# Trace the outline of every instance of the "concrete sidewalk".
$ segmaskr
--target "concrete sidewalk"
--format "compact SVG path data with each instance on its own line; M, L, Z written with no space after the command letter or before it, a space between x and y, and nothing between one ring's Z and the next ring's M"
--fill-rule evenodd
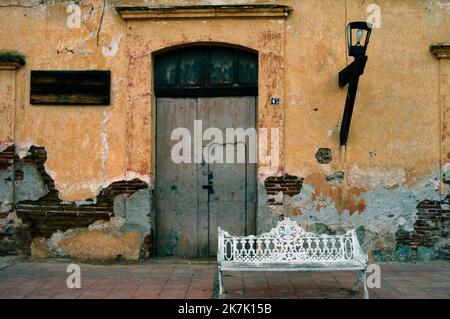
M137 299L158 298L182 298L193 299L217 297L216 265L212 262L187 262L168 259L160 261L151 261L133 264L121 264L97 265L80 263L81 271L81 289L67 289L66 280L70 274L65 271L70 261L18 262L0 269L0 298L133 298ZM227 292L224 298L362 298L362 288L356 296L350 293L354 277L352 272L318 273L248 272L236 272L234 273L225 273L224 279ZM408 263L381 263L381 289L370 289L371 298L450 298L450 262L431 262L414 264Z

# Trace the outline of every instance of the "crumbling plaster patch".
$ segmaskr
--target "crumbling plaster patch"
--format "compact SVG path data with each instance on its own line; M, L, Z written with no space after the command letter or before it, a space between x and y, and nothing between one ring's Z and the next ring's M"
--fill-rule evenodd
M319 148L316 153L315 156L316 160L321 164L328 164L333 160L332 153L331 149L327 148Z
M15 143L8 141L0 141L0 152L2 152L9 147Z
M0 202L2 203L6 203L8 204L13 202L13 189L12 185L13 177L13 171L11 170L0 170Z
M406 172L401 169L378 170L373 168L361 169L356 166L352 166L347 176L343 171L338 171L331 175L325 176L314 174L305 178L304 186L300 194L290 197L284 196L281 200L281 207L271 207L272 212L279 215L293 213L293 215L301 215L303 220L312 223L321 223L326 225L337 224L347 227L351 226L356 227L363 225L369 230L374 231L385 230L384 225L392 225L392 218L396 219L404 215L409 223L401 223L404 227L412 229L414 222L414 215L417 203L425 199L439 198L438 188L436 182L440 179L436 172L426 177L420 182L412 186L406 185ZM264 199L260 196L258 201L264 203Z
M96 198L100 193L104 189L115 182L122 181L131 181L135 179L138 179L146 183L151 187L153 181L151 175L146 175L131 171L128 171L123 174L114 177L100 182L97 180L86 180L79 182L70 182L66 183L58 182L58 174L54 171L50 170L45 166L46 171L49 175L55 181L55 185L59 192L59 198L64 202L68 203L72 202L85 203L96 203ZM86 197L81 195L77 192L84 189L89 191ZM80 195L74 196L70 194L78 194Z
M391 188L403 185L406 181L406 173L404 169L398 168L388 168L384 169L376 168L370 168L362 169L355 165L350 168L350 169L347 175L347 182L350 187L356 187L366 189Z
M14 227L22 225L22 223L20 219L17 216L15 212L10 212L5 218L1 219L0 220L0 233L2 233L7 226L10 225L14 225Z
M126 219L126 225L129 230L137 230L141 233L143 237L150 234L155 224L155 217L152 213L152 204L153 206L151 188L146 189L142 189L129 196L125 195L119 195L114 198L114 205L113 207L115 216L121 217Z
M331 184L337 185L342 184L343 181L345 176L345 173L341 171L338 171L334 173L327 176L326 177L327 182Z
M55 186L51 176L47 174L45 167L47 152L44 147L28 146L18 147L22 154L22 159L14 151L15 159L10 161L5 169L0 170L2 181L7 183L0 188L2 198L1 209L2 215L8 217L1 220L1 253L17 253L17 247L23 253L27 254L31 247L31 253L37 257L43 258L55 256L71 256L75 258L98 259L121 257L134 260L140 257L146 258L151 254L154 222L154 218L152 214L153 198L153 190L147 183L135 178L128 181L123 179L112 181L103 187L99 187L95 197L83 200L62 202L59 196L59 191ZM9 213L12 209L13 196L15 198L16 210L28 220L24 224L12 222ZM21 225L21 233L26 233L25 237L14 243L15 229ZM53 237L53 243L65 242L50 249L50 240L47 246L47 237ZM101 242L109 248L108 253L101 251L101 246L97 242ZM92 209L97 210L102 214L92 215ZM82 246L89 247L89 252L83 252ZM116 202L123 202L123 210L118 206ZM127 176L131 178L137 176L132 172ZM110 223L109 219L112 214L116 215ZM93 240L93 244L89 246L88 239ZM89 219L94 223L87 227ZM79 219L78 213L82 214L83 220ZM47 215L48 209L53 210ZM122 213L123 217L116 217Z
M439 178L439 171L435 172L425 177L416 185L408 187L404 185L393 188L399 181L403 181L403 173L395 174L389 171L385 177L381 176L378 181L369 181L369 177L359 174L363 181L357 186L367 186L367 182L374 188L362 191L359 195L353 195L358 202L363 197L365 204L364 209L358 213L351 213L347 208L339 214L336 203L331 197L317 196L316 189L305 180L301 193L285 201L286 212L298 209L302 212L294 217L298 223L308 225L322 224L333 229L363 229L366 235L364 245L367 250L373 249L380 239L387 236L395 239L395 234L401 226L406 231L412 231L416 220L417 204L424 200L440 200L440 194L433 181ZM374 172L369 170L368 176L374 176Z
M12 204L10 203L0 202L0 214L3 213L7 213L11 211L12 211Z
M76 228L68 230L64 232L59 231L47 240L47 246L54 256L61 257L69 257L83 259L91 259L108 260L120 258L127 260L138 260L142 243L142 234L138 231L128 229L125 218L119 217L114 217L109 221L98 221L85 228Z
M16 246L14 242L14 235L16 227L22 226L22 222L17 216L15 212L11 212L4 218L0 218L0 256L8 255L12 254L16 254L17 252Z
M262 234L260 233L266 232L275 227L277 223L283 215L283 211L282 206L271 206L269 209L268 202L268 198L266 189L263 181L258 181L257 185L258 197L257 207L256 222L256 230L257 234Z
M63 202L84 202L86 198L90 198L89 202L94 203L96 198L102 190L112 183L123 180L128 181L138 178L150 184L151 180L151 177L133 172L127 172L109 179L104 179L104 175L106 170L106 162L108 157L109 151L106 128L110 117L109 112L104 112L102 123L102 132L100 138L102 150L100 154L101 174L100 182L98 179L89 180L85 180L78 182L73 181L65 183L60 181L57 171L53 170L48 167L48 158L52 155L47 152L47 160L44 164L46 173L52 178L59 192L58 195ZM17 144L16 145L16 153L21 160L30 154L29 150L32 146L36 146L40 147L39 144L29 141Z
M23 171L23 179L19 180L15 180L14 191L14 199L15 203L26 200L30 200L34 201L48 194L49 191L36 167L34 165L26 164L21 164L15 169Z
M15 151L20 160L22 159L31 153L28 152L32 145L38 146L40 145L35 144L30 141L26 141L28 142L16 143L15 144Z
M153 244L151 239L154 225L154 216L152 213L152 190L148 188L137 191L130 195L121 194L114 197L113 202L114 217L107 221L100 220L84 228L73 228L64 232L58 231L54 233L49 241L50 248L53 252L52 256L68 257L84 259L108 260L119 258L123 258L127 260L137 260L140 256L147 259L151 253Z

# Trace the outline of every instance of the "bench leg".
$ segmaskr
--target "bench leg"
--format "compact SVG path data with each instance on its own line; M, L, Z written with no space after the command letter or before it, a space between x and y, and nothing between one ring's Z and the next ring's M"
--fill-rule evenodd
M221 269L220 268L218 269L219 275L219 295L222 295L224 291L223 280L223 274Z
M366 270L363 270L361 276L362 281L364 289L364 299L369 299L369 295L367 287L366 272Z
M361 271L357 271L355 272L355 276L354 285L352 291L356 293L358 290L358 286L361 275Z

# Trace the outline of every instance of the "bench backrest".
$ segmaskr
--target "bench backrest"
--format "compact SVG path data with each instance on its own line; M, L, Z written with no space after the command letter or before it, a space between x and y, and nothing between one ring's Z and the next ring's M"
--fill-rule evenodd
M287 263L320 262L334 262L356 260L364 261L368 258L361 249L358 242L355 231L351 229L342 235L317 235L313 233L307 232L294 221L288 218L278 223L278 225L269 232L256 236L233 236L219 228L218 249L218 259L219 263L224 262Z

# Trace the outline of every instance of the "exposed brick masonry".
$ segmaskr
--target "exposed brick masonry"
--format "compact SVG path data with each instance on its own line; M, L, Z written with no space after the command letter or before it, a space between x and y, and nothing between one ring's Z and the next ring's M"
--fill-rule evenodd
M299 194L301 190L303 183L304 178L298 178L297 176L293 176L288 174L284 174L284 176L277 177L277 176L268 177L265 181L264 185L268 196L268 205L282 205L283 203L276 200L275 196L280 192L281 192L285 195L291 196Z
M421 246L428 247L434 247L441 239L449 238L450 228L450 209L443 206L443 203L436 201L427 201L427 200L419 203L417 207L417 218L414 227L414 231L410 233L405 233L405 232L397 234L397 243L408 246L414 249L416 249ZM450 245L448 242L437 249L438 249L438 258L450 259Z
M11 145L1 152L0 153L0 170L5 170L9 168L14 164L15 154L15 149L14 145Z
M23 173L20 169L20 165L35 165L49 191L48 194L35 201L28 200L17 203L16 210L18 217L22 220L24 227L17 228L15 232L15 239L17 246L18 253L29 254L31 242L34 237L49 237L55 232L59 230L64 231L71 228L80 227L86 227L94 222L98 220L109 220L113 213L113 203L114 197L120 194L125 194L130 195L137 191L148 187L147 183L137 179L129 181L119 181L111 184L100 192L95 203L93 202L77 206L75 203L64 203L59 198L59 193L52 178L46 173L44 164L47 158L47 153L44 147L38 147L34 146L30 147L27 156L20 160L15 154L14 146L12 146L0 154L0 169L11 168L14 164L15 168L15 178L18 180L23 179Z

